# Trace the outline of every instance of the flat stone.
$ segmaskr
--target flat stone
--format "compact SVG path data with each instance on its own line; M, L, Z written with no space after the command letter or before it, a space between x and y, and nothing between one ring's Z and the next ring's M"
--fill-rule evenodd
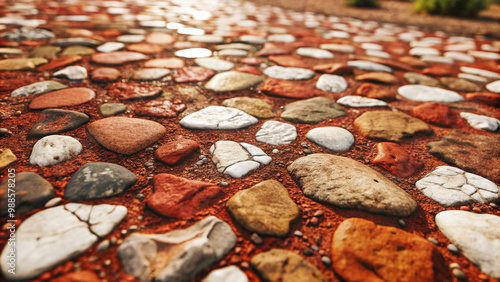
M143 81L158 80L170 74L172 72L168 69L160 68L142 68L144 69L139 69L135 71L132 77L133 80L139 80Z
M458 115L454 112L447 106L441 103L433 102L428 102L412 108L411 113L415 118L416 117L424 121L429 123L447 127L453 127L458 125Z
M369 56L381 58L386 59L391 59L392 57L389 53L379 50L366 50L366 55Z
M220 50L218 53L219 56L232 56L243 57L248 55L248 51L239 49L222 49L224 50Z
M322 64L316 65L313 67L314 71L322 73L332 74L341 75L349 75L354 74L354 68L346 64L340 63L329 63L327 64Z
M263 63L264 61L264 59L262 58L252 57L248 57L246 58L242 58L239 62L243 64L253 65L257 66Z
M444 55L445 57L453 59L454 61L458 61L465 62L474 63L475 61L474 57L471 56L460 52L448 51L450 52L445 52Z
M122 100L129 100L138 99L151 98L160 95L162 91L162 88L158 86L144 84L134 83L117 82L117 83L112 84L107 87L109 96Z
M377 72L384 72L391 73L393 72L392 68L389 67L381 64L368 61L358 60L355 61L350 61L349 60L348 65L354 68L359 69L366 71Z
M210 34L206 34L204 35L194 35L188 36L188 41L199 42L211 44L219 44L224 42L224 38L222 36Z
M145 40L145 36L142 34L125 34L127 35L122 35L117 37L116 40L123 43L139 43Z
M489 214L476 214L471 212L455 210L451 211L444 211L436 215L436 224L440 230L464 255L468 259L474 264L478 266L481 271L494 279L500 279L500 270L498 266L500 262L500 217Z
M214 270L209 273L201 282L249 282L248 278L244 272L240 270L237 266L232 265L226 267Z
M138 178L131 172L124 167L116 164L103 162L92 162L84 165L73 175L66 186L64 194L64 198L71 201L78 201L98 199L113 197L120 194L134 185Z
M53 77L65 77L70 80L83 80L87 79L88 76L86 68L79 66L69 66L52 74Z
M59 38L52 41L51 42L52 45L57 46L67 47L70 46L80 46L95 47L100 45L103 43L100 41L88 38L80 37L71 37L69 38Z
M299 123L314 124L326 120L344 116L346 115L346 112L337 104L333 101L329 99L322 97L317 97L309 99L295 102L286 105L280 117L290 122Z
M135 233L128 237L118 249L118 256L123 265L125 272L133 276L140 281L188 281L193 278L201 271L225 257L234 247L236 243L236 236L228 224L214 216L209 216L185 229L171 231L164 234L143 234Z
M500 136L483 136L455 130L452 134L445 136L438 141L427 144L429 148L429 153L437 157L447 163L457 166L466 171L483 176L495 182L500 182L500 167L497 165L500 161L500 147L495 145L500 143Z
M499 189L497 185L485 178L471 173L466 172L458 168L449 166L438 166L435 170L428 174L423 178L416 182L416 187L422 191L426 195L445 207L451 207L472 204L470 203L478 202L485 204L498 201L499 197Z
M33 279L63 263L82 254L99 240L107 236L120 222L128 214L125 206L103 205L97 205L93 206L72 203L43 210L25 219L16 231L16 243L27 246L31 248L17 248L17 254L16 274L10 274L5 266L8 265L8 249L4 248L1 256L3 276L10 280L28 280Z
M65 56L67 57L63 57L57 58L53 60L46 64L39 67L38 68L39 71L46 71L60 68L71 65L75 63L80 62L83 58L80 56Z
M320 282L325 282L329 280L313 265L300 256L293 252L280 249L271 249L270 251L264 252L254 256L250 262L253 267L265 281L297 281Z
M95 51L93 48L82 46L72 46L68 47L59 55L63 57L66 56L84 56L91 55L95 53Z
M48 60L44 58L19 58L15 59L10 59L0 60L0 71L5 70L30 70L34 69L39 65L45 64L49 61Z
M83 113L69 110L55 109L46 109L41 112L38 121L34 124L29 133L29 137L42 137L47 135L56 134L64 132L73 130L85 124L89 121L89 116Z
M351 218L342 222L335 232L332 241L332 265L336 273L347 281L452 281L451 275L445 260L436 246L424 239L395 227L382 226L361 218Z
M15 162L17 159L17 158L12 152L10 149L4 149L0 154L0 169L3 169Z
M124 49L126 45L124 43L120 42L107 42L97 47L97 51L105 53L113 52L118 51Z
M422 72L423 74L433 76L451 76L453 73L453 67L451 66L440 64L439 65L435 65L424 69Z
M316 84L316 88L321 90L330 92L339 93L345 91L348 87L347 81L341 76L330 74L322 74L319 78Z
M120 51L115 51L117 52L97 53L92 55L91 60L96 63L100 64L111 65L119 65L145 60L147 60L149 57L141 53L136 52Z
M269 56L286 55L290 53L291 52L287 49L282 48L272 43L268 42L269 43L265 43L263 47L256 55L259 56Z
M127 106L123 104L119 103L104 103L106 104L102 104L99 108L99 111L102 116L105 117L116 115L122 113L123 113L127 110Z
M367 56L354 55L350 54L352 55L348 55L349 60L366 61L379 64L384 65L388 67L404 71L411 71L413 70L411 65L398 61L394 61L394 60L377 57ZM395 47L393 48L397 48L399 47Z
M466 101L463 97L456 92L439 88L422 85L406 85L398 88L398 93L405 98L410 100L426 102L435 102L450 103Z
M394 100L396 95L395 93L385 89L382 87L378 85L369 83L364 83L359 87L358 87L355 94L361 96L374 99L389 100Z
M377 155L372 159L372 164L380 166L399 177L405 178L413 174L416 170L421 168L424 164L422 162L414 158L404 150L404 148L399 145L395 143L387 142L382 142L377 144Z
M262 75L262 73L259 68L252 66L241 66L243 67L238 67L234 68L234 71L242 72L257 75Z
M244 112L257 118L266 119L275 117L275 113L273 111L273 107L269 103L264 100L256 98L244 97L236 97L234 98L227 99L222 102L223 107L224 106L238 109Z
M55 81L48 80L46 81L38 82L21 87L13 91L10 96L13 97L19 97L33 95L41 94L66 88L67 88L67 86Z
M493 132L497 130L500 125L500 120L490 117L466 112L462 112L461 111L460 116L468 122L470 126L477 129L482 130L492 131Z
M133 52L137 52L145 54L156 54L161 52L165 50L161 45L146 43L133 43L135 44L130 44L126 46L126 50Z
M495 93L500 93L500 80L498 80L493 82L492 82L488 84L485 86L487 90L488 90Z
M16 202L16 208L15 212L18 214L23 214L36 209L43 207L45 203L53 197L54 193L54 188L49 182L34 172L22 172L16 174L15 180ZM8 216L7 197L1 199L2 208L0 210L0 214L3 216ZM4 196L8 194L8 188L9 181L6 179L0 183L0 189Z
M199 149L200 145L195 141L187 139L180 136L175 140L167 143L159 147L155 152L154 157L169 165L174 165L194 154L195 151Z
M166 100L154 100L144 104L140 106L135 109L135 113L140 116L168 117L176 117L180 113L186 109L186 105L182 101L178 100L172 100L174 101Z
M269 41L280 42L285 42L289 43L297 41L296 40L296 39L293 35L289 34L273 34L267 37L268 42Z
M371 111L369 112L365 112L354 121L354 125L361 134L367 138L371 139L391 141L397 142L404 138L408 138L417 134L423 134L428 135L433 133L431 127L422 121L400 112L382 111Z
M146 200L147 206L163 216L184 219L188 219L198 212L212 205L216 197L220 194L221 190L217 184L206 182L197 181L175 176L171 174L162 173L153 176L153 194Z
M146 148L156 142L164 136L166 132L165 127L158 123L153 121L135 118L119 117L109 117L91 123L87 126L87 130L96 140L100 144L107 149L120 154L131 155Z
M335 52L344 53L355 53L355 49L354 46L345 44L341 44L330 43L326 44L321 44L319 48Z
M144 63L144 67L149 68L159 68L176 69L180 69L185 67L185 65L184 61L178 58L162 58L160 59L155 59L149 60Z
M206 83L205 88L212 91L217 92L223 92L244 90L249 88L263 81L264 79L263 77L247 73L238 72L234 71L230 71L217 74L211 79Z
M500 54L499 54L496 52L491 52L481 51L472 50L468 51L469 56L470 55L481 59L490 60L500 60Z
M262 126L260 130L256 134L256 141L271 145L285 145L290 143L297 138L297 130L293 125L276 121L266 121Z
M9 41L43 41L52 39L56 37L54 33L48 30L39 28L34 29L26 27L22 27L12 31L1 33L0 37Z
M335 58L333 54L325 50L316 48L306 47L301 47L296 50L297 54L305 57L309 57L319 59L328 59Z
M179 123L181 126L191 129L210 129L231 130L243 128L256 124L259 121L254 117L249 115L244 112L237 109L218 106L210 106L197 112L188 115L182 119Z
M383 107L388 106L386 102L375 99L358 96L345 96L337 100L337 103L343 106L350 107Z
M278 79L289 80L307 80L313 78L315 74L314 72L308 69L292 67L290 67L273 66L264 70L264 74L270 77Z
M91 78L93 81L100 82L113 82L117 81L120 77L122 73L118 70L114 68L106 67L100 67L98 68L93 70L91 74Z
M70 136L54 135L43 137L43 138L36 142L33 147L32 152L30 158L30 164L35 165L42 167L54 165L59 163L70 159L76 156L81 152L83 148L81 144L78 140Z
M496 107L500 107L500 94L491 93L487 92L480 92L478 93L472 93L466 94L466 100L469 101L477 102Z
M347 130L340 127L318 127L310 130L306 135L307 139L320 146L328 149L335 152L347 152L354 143L355 139L353 135Z
M162 45L169 45L173 43L174 43L175 39L171 34L160 32L153 32L146 35L145 40L148 43Z
M185 67L179 70L178 70L177 74L173 75L173 78L176 83L193 82L205 81L211 77L216 74L213 70L206 68L193 66L191 67Z
M431 55L438 56L441 54L440 51L434 48L424 47L415 47L410 50L409 53L412 56L417 56L419 57L427 55Z
M500 79L500 73L495 72L487 70L476 68L461 66L460 69L461 72L477 75L488 78L493 79Z
M260 164L267 165L273 160L263 151L257 147L246 143L240 143L232 141L217 141L210 149L210 153L212 156L212 160L216 166L217 170L222 173L229 175L234 178L240 178L245 176L260 166Z
M315 96L315 94L313 90L300 84L296 82L285 80L273 78L267 78L262 86L262 90L267 94L283 97L292 98L299 98L297 99L306 98L311 98Z
M428 66L428 63L425 62L417 58L410 56L404 56L397 59L401 62L409 65L416 68L424 68Z
M416 73L412 72L406 72L404 75L405 80L410 84L416 84L430 86L435 87L440 86L441 83L438 80L431 77Z
M488 81L488 79L483 77L471 74L464 73L460 73L456 76L459 78L474 82L485 83L489 82Z
M233 68L234 68L234 64L228 61L213 57L209 57L205 58L197 58L195 59L195 63L200 66L203 67L211 69L215 71L227 71Z
M334 205L343 208L358 209L372 213L392 216L405 217L409 216L415 212L418 205L414 199L402 189L390 181L381 174L367 166L348 158L327 154L312 154L305 157L302 157L294 161L287 169L291 176L298 184L306 196L316 201Z
M47 45L49 46L38 46L31 50L29 54L29 57L35 57L48 58L56 56L56 54L60 52L62 48L57 46L53 46Z
M90 270L83 270L81 271L73 272L62 275L56 278L51 278L51 282L78 282L93 281L97 281L100 279L99 277L94 271Z
M272 55L268 57L268 60L277 64L280 66L284 67L305 68L305 69L310 68L308 64L302 60L293 56L285 55Z
M443 64L451 65L454 64L454 59L449 57L438 56L432 55L425 55L421 57L421 59L422 61L430 63Z
M208 57L212 56L212 51L208 49L204 48L187 48L189 49L185 49L174 52L174 55L178 57L187 58L197 58Z
M95 92L90 89L82 87L77 87L75 88L67 88L47 93L36 97L29 105L29 109L37 109L56 108L61 107L74 106L86 103L95 98Z
M399 83L399 79L393 75L388 73L382 72L369 72L355 77L356 80L361 81L376 82L388 84L397 84Z
M474 83L464 79L460 78L446 77L444 77L440 79L440 80L443 85L452 90L460 92L477 92L481 90L480 86Z

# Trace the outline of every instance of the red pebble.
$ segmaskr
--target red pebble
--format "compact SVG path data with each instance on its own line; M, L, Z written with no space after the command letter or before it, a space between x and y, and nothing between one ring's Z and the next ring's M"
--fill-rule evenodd
M409 176L415 172L419 168L423 166L423 163L415 159L411 156L399 145L395 143L387 142L382 142L377 144L377 154L372 161L373 164L378 165L384 168L394 174L400 177L405 177Z
M176 140L165 144L160 147L155 151L154 156L158 159L170 165L174 165L179 162L193 154L200 146L196 141L191 140L180 137Z
M459 121L459 116L455 113L447 106L441 103L433 102L428 102L415 107L411 110L411 114L416 117L430 123L447 127L453 127L457 125Z

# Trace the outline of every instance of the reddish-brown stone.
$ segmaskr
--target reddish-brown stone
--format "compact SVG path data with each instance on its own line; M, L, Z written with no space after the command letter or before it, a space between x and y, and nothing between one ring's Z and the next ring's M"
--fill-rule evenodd
M68 273L56 278L51 279L52 282L82 282L97 281L101 281L101 280L95 272L88 270L83 270L83 271Z
M359 81L365 81L378 82L388 84L398 84L399 82L398 78L391 74L383 72L371 72L356 76L355 79Z
M60 90L47 93L36 97L29 105L29 109L35 109L56 108L60 107L73 106L85 103L91 101L95 96L95 92L90 89L82 87L78 87L76 88L68 88Z
M158 59L154 59L147 61L144 63L144 67L149 68L160 68L177 69L185 67L185 65L184 61L178 58L162 58Z
M349 75L354 74L354 68L347 65L348 64L340 63L329 63L327 64L322 64L314 66L314 71L322 73L334 74L339 75Z
M372 159L372 164L380 166L384 168L390 172L400 177L404 178L412 175L415 171L423 166L423 163L420 161L415 159L406 152L403 147L395 143L387 142L382 142L377 144L377 154L373 160Z
M204 81L215 75L214 71L210 69L202 67L193 66L191 67L186 67L181 69L173 76L173 80L178 83L189 82L193 82Z
M422 72L423 74L431 76L450 76L453 72L453 71L452 67L448 66L441 65L438 65L430 67L424 69Z
M165 173L162 173L154 176L153 180L154 188L154 192L147 200L147 206L163 216L184 219L188 219L196 213L210 205L222 190L216 184L188 179Z
M171 44L175 41L174 37L170 34L166 33L162 33L154 32L149 34L148 34L145 39L146 42L152 44L163 45L167 45Z
M369 98L388 100L394 100L396 95L396 93L385 89L381 86L369 83L363 83L356 91L356 95L363 96Z
M193 154L201 146L195 141L188 139L179 136L176 140L165 144L158 148L154 153L154 157L169 165L174 165L185 159Z
M248 57L246 58L242 58L239 62L243 64L254 65L259 65L264 62L264 59L255 57Z
M113 68L105 67L101 67L92 71L91 76L91 77L93 81L104 82L113 82L118 80L121 74L119 70Z
M41 71L51 70L67 66L73 64L82 60L82 56L68 56L59 58L53 60L49 63L39 67L38 70Z
M400 57L398 60L401 62L409 65L416 68L424 68L428 66L429 65L425 62L417 58L410 56L403 56L405 57Z
M97 53L92 55L92 61L96 63L108 65L119 65L127 63L132 62L140 61L148 59L148 57L142 53L122 51L116 51L118 52L101 53Z
M448 127L453 127L457 125L460 117L447 106L441 103L435 102L428 102L415 107L411 110L411 114L416 117L427 122L438 125Z
M296 58L292 56L269 56L268 59L273 62L281 66L288 67L308 68L310 67L309 65L300 59Z
M144 116L167 117L176 117L180 112L185 111L186 105L181 102L183 101L177 100L172 101L168 100L154 100L156 101L151 101L136 109L135 111L137 115Z
M154 97L158 95L162 92L162 88L157 86L135 83L129 83L119 82L108 86L108 95L115 98L122 100L136 99L149 98Z
M452 281L449 269L442 255L435 245L425 239L394 227L379 226L372 222L361 218L350 218L341 223L335 232L332 241L332 265L336 273L346 281L377 282L387 281L391 282L402 281Z
M257 56L261 56L280 55L285 55L290 53L290 51L286 49L281 48L272 43L268 43L265 43L263 48L257 53Z
M198 42L186 41L177 41L173 43L173 48L179 50L181 49L194 48L202 47L202 44Z
M251 66L241 66L243 67L238 67L233 70L236 71L248 73L258 75L262 75L262 73L259 68Z
M466 94L466 100L468 101L477 102L496 107L500 107L500 94L485 92L479 92L475 93L472 93Z
M362 56L352 54L348 56L350 60L359 60L370 61L376 63L382 64L390 67L393 68L406 71L411 71L413 70L411 66L409 64L401 62L391 60L377 57L366 56Z
M290 98L311 98L315 96L314 91L309 88L302 85L296 82L271 78L267 78L262 86L262 91L268 94L278 96Z
M101 36L108 37L113 37L121 35L122 33L121 31L114 29L109 29L101 31Z
M137 52L147 54L153 54L162 52L165 49L161 46L156 44L142 43L134 43L136 44L131 44L126 46L126 49L133 52Z

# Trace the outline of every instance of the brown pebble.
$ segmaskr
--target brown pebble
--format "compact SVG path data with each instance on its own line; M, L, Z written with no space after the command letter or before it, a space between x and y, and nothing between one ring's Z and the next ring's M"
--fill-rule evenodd
M318 210L312 215L315 217L320 217L324 215L324 212L322 210Z
M248 262L245 261L241 263L240 266L242 269L248 269L250 266Z
M319 224L319 219L316 217L314 217L310 219L310 223L311 225L316 226Z
M473 209L473 211L478 213L482 213L482 210L478 207L473 207L472 211Z
M460 210L465 211L470 211L470 208L467 206L462 206L461 205Z

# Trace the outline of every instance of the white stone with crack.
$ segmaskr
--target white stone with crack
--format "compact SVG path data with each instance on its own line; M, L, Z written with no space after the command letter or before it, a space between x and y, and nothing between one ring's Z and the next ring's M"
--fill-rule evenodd
M229 175L234 178L240 178L245 176L262 165L267 165L273 160L266 153L256 146L246 143L239 143L234 141L220 140L210 147L210 153L212 156L212 160L216 166L217 170L222 173Z
M258 123L258 119L238 109L220 106L210 106L197 112L188 115L179 122L181 126L191 129L231 130L244 128Z
M470 126L477 129L491 131L493 132L497 130L500 125L500 120L491 117L465 112L461 112L460 115L463 118L468 122Z
M297 138L297 132L296 127L290 124L277 121L268 121L263 124L261 128L256 134L256 141L271 145L285 145L290 143Z
M82 150L82 146L80 142L76 139L72 137L68 136L58 135L51 135L44 137L35 143L30 158L30 164L35 165L42 167L58 164L59 163L72 158L79 154Z

